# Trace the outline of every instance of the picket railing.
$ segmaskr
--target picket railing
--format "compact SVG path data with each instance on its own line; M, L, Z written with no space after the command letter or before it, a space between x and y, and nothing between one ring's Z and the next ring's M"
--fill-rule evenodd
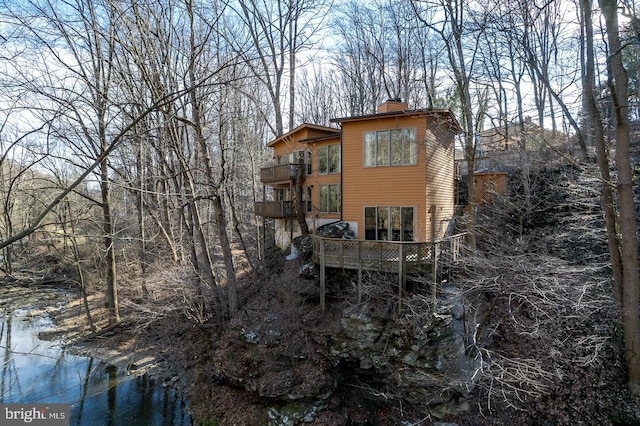
M409 242L356 240L313 237L313 254L314 262L320 266L321 305L324 311L325 305L325 276L327 267L358 270L358 298L360 299L361 276L363 270L397 273L400 296L404 292L407 274L422 274L431 272L435 279L441 264L451 264L457 261L462 255L466 233L462 233L432 242Z

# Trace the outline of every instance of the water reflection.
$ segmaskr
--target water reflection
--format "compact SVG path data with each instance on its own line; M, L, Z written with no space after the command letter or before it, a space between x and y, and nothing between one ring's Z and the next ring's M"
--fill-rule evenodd
M29 317L27 310L17 310L1 319L0 330L0 358L3 362L0 377L0 403L70 403L70 425L190 425L190 420L185 408L186 403L182 396L172 389L159 386L146 376L129 376L123 371L92 358L72 355L65 352L54 342L46 342L38 339L37 333L54 328L51 322L47 317Z

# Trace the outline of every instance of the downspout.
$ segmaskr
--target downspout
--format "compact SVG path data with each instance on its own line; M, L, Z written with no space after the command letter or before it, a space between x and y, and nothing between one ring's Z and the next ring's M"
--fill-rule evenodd
M344 168L343 167L343 155L342 151L343 143L343 134L342 123L340 123L340 188L341 192L340 209L340 221L343 221L343 196L344 192L343 179Z

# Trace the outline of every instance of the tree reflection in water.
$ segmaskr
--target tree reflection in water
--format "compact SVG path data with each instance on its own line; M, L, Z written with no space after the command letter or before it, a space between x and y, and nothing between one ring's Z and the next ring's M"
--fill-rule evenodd
M76 356L66 353L54 342L45 342L37 338L38 333L54 328L51 322L47 317L30 317L28 310L20 309L8 314L0 320L0 358L3 362L0 377L0 403L70 403L70 425L112 425L117 426L127 424L162 425L190 425L190 419L186 411L186 402L183 397L172 389L157 385L146 376L130 376L115 367L89 357Z

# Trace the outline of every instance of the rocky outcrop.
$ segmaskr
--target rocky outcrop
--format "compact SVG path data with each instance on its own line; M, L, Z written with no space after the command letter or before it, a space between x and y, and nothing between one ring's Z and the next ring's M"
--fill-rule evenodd
M472 377L478 366L474 361L466 356L465 318L463 305L456 298L455 292L451 288L440 301L440 308L438 313L412 311L404 315L390 313L388 317L372 316L370 307L366 305L352 307L346 310L340 319L338 328L323 334L325 356L338 366L341 362L349 371L344 380L357 382L358 387L366 390L371 398L398 401L415 409L437 417L466 409L465 397L473 387ZM403 309L408 310L415 308L409 299Z
M225 335L220 339L212 361L211 379L221 388L212 397L233 391L235 408L260 424L301 424L321 417L335 398L346 404L345 399L353 399L365 411L375 411L372 407L402 405L405 411L440 417L466 409L465 395L473 388L472 376L477 366L466 355L465 310L455 290L442 291L438 312L434 315L426 304L426 299L419 295L406 300L400 312L396 305L384 311L370 304L334 306L330 313L323 314L315 307L299 307L295 315L285 301L291 294L266 302L262 307L248 306L245 313L233 319ZM220 409L215 415L228 420L228 409ZM359 423L345 414L344 422Z

